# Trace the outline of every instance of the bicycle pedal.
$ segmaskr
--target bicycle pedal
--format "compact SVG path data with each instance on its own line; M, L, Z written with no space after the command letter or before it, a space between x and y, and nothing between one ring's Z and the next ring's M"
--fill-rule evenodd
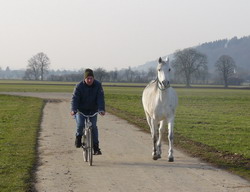
M82 147L84 149L88 148L87 147L83 142Z

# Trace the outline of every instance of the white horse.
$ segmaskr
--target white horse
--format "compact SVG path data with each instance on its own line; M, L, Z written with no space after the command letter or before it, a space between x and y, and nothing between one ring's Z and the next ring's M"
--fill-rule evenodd
M151 131L151 135L153 140L153 151L152 155L154 160L161 158L161 143L163 134L167 122L168 128L169 151L168 158L169 162L174 162L173 151L173 130L174 126L175 112L178 102L178 98L176 93L174 89L170 85L169 79L171 68L170 70L169 58L164 62L160 56L158 61L157 72L157 78L149 83L144 90L142 96L142 101L147 120Z

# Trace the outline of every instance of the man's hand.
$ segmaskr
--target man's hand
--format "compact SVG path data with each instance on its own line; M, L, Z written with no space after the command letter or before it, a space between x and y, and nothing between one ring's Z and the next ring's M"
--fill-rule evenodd
M71 113L71 116L73 116L77 113L75 111L71 111L70 115Z
M103 116L105 115L105 111L100 111L99 114Z

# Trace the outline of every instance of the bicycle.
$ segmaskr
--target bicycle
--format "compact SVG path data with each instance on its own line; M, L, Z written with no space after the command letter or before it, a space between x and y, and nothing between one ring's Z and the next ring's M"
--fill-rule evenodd
M83 147L83 158L85 162L89 162L89 165L92 166L93 162L93 142L92 127L92 123L90 122L90 118L95 116L100 112L97 112L92 115L86 115L79 111L77 113L85 117L86 117L85 122L85 126L83 136L82 149Z

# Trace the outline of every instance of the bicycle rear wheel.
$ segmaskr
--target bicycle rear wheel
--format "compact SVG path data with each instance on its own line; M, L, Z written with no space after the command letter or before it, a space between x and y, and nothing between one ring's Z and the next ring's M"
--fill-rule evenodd
M88 130L88 137L87 135L88 139L87 142L88 140L88 147L87 149L88 153L87 151L88 155L87 153L89 165L92 166L93 160L93 138L92 133L92 129L91 126Z

